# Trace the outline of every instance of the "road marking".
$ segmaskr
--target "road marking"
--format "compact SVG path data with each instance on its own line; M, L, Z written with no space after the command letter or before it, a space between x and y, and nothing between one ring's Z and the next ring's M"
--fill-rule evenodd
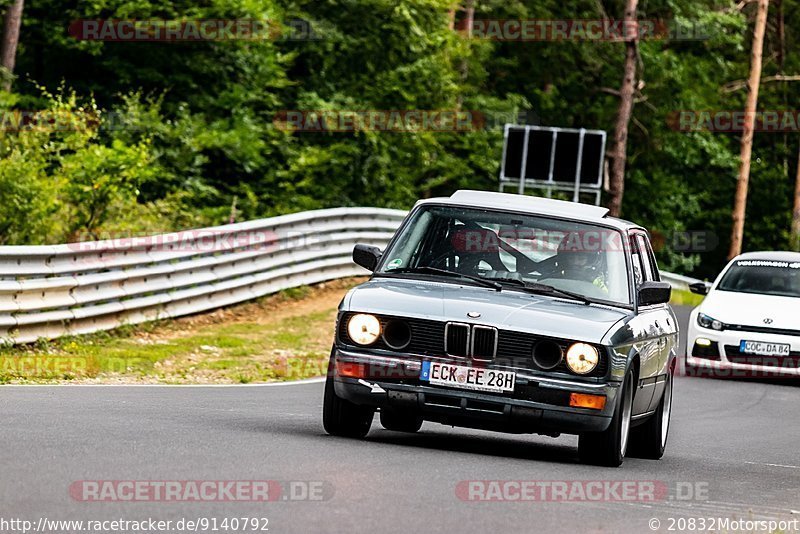
M63 388L86 387L100 387L119 388L134 387L179 388L183 389L192 388L233 388L256 387L271 387L301 385L323 383L326 379L324 376L314 378L292 381L260 383L254 384L123 384L72 384L68 383L58 384L9 384L0 386L0 390L8 388L29 388L36 387L43 388L52 387Z
M800 466L789 465L769 463L762 463L746 461L744 463L752 465L763 466L775 467L795 469L800 469Z

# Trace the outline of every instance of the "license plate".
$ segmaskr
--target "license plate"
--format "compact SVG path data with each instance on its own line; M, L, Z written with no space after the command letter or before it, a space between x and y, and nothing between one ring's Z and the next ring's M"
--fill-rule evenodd
M740 345L740 352L742 353L766 356L790 356L790 344L786 344L762 342L741 340Z
M433 362L423 362L420 379L434 385L448 386L466 389L490 392L513 392L515 384L515 373L511 372Z

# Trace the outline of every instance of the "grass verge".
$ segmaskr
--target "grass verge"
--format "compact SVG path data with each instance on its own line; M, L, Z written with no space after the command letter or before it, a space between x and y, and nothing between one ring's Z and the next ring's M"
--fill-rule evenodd
M338 304L346 290L362 280L347 279L284 291L257 301L193 317L121 328L107 332L40 342L29 345L0 348L0 383L149 383L182 384L242 383L292 380L325 375Z
M703 301L704 297L701 295L696 294L689 291L673 289L670 304L677 305L695 307L699 305Z

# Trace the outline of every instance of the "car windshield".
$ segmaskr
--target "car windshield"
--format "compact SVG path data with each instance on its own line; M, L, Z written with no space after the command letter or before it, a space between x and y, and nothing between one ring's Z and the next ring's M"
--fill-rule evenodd
M503 288L525 288L540 291L552 288L582 298L619 304L630 304L629 282L622 233L609 228L564 220L471 208L433 205L422 207L415 211L390 248L384 254L377 273L415 273L436 276L438 269L499 282Z
M726 273L716 289L723 291L792 297L800 297L800 262L790 262L766 260L737 260Z

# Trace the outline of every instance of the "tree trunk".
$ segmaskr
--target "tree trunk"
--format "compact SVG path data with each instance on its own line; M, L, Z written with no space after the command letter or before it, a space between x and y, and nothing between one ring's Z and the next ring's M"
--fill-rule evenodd
M627 149L628 128L632 113L636 75L637 48L638 38L634 36L625 42L625 50L624 73L620 93L620 100L615 128L609 178L610 198L608 202L608 207L611 215L616 217L620 215L624 192ZM626 0L626 6L624 16L624 21L631 21L636 20L636 12L639 0Z
M470 39L472 36L474 20L475 0L466 0L465 5L465 17L463 23L467 39ZM464 81L468 76L468 64L466 58L461 61L460 70L461 77Z
M465 5L465 19L464 23L468 38L472 36L473 26L474 22L475 0L466 0Z
M731 259L741 253L745 218L751 160L755 118L761 74L763 44L766 25L769 0L758 0L758 10L755 25L751 58L751 66L742 136L741 140L740 167L738 177L732 218L733 224L728 258Z
M21 23L24 4L24 0L14 0L7 8L4 20L4 27L2 41L0 48L0 64L6 71L7 78L2 81L2 88L6 91L10 91L11 87L11 80L10 76L14 70Z
M777 11L777 15L776 30L778 43L777 60L779 68L779 72L783 73L786 51L785 28L785 19L783 7L783 0L776 0L775 4Z
M791 232L791 245L793 250L800 251L800 150L798 150L798 165L796 173L796 183L793 206L793 214Z

